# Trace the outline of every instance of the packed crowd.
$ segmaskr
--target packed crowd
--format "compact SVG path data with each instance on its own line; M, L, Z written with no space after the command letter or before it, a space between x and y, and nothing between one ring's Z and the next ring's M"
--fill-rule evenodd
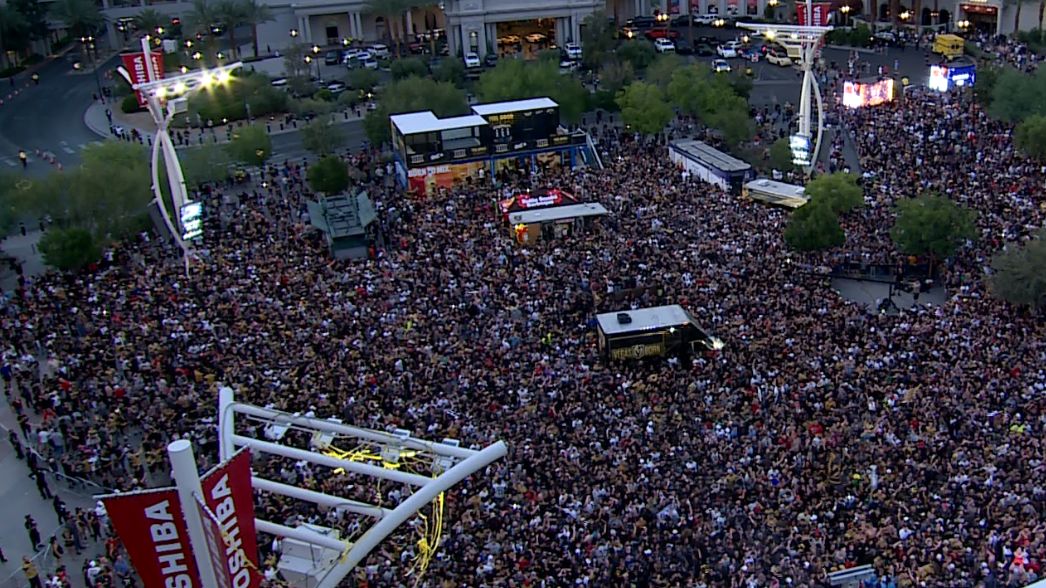
M1042 171L1014 153L1008 133L973 105L930 96L848 115L867 172L866 207L846 220L848 240L843 250L805 258L783 246L784 212L737 200L695 180L683 182L661 149L607 126L595 129L607 169L553 170L517 178L499 191L556 185L612 210L595 230L568 240L520 247L490 208L497 189L473 184L425 199L400 195L371 153L349 159L381 211L384 249L365 262L332 262L321 239L302 223L306 190L301 167L269 168L265 188L211 187L203 196L213 214L189 278L179 260L147 238L115 248L91 272L24 280L2 319L6 372L38 418L27 424L31 436L47 430L44 448L54 468L124 491L158 482L166 441L189 437L204 461L214 462L216 386L229 383L242 399L286 410L336 416L363 426L401 428L478 445L505 439L511 454L448 495L445 538L422 586L815 586L829 570L857 563L874 564L886 586L1020 587L1040 576L1046 550L1043 395L1046 391L1046 333L1040 320L990 298L980 278L991 252L1025 237L1043 222ZM946 304L884 316L841 298L822 277L799 269L843 254L897 257L887 238L892 202L925 189L939 190L978 210L982 239L965 247L945 272L951 295ZM609 364L596 353L593 313L674 302L686 306L727 343L723 351L706 356ZM406 529L357 571L357 585L407 586L409 561L395 549L415 537ZM344 477L272 459L259 467L312 488L344 487ZM328 512L265 496L258 508L269 520L329 522ZM37 380L33 360L42 353L49 359L45 377ZM279 545L261 540L270 566ZM389 500L389 487L365 500Z

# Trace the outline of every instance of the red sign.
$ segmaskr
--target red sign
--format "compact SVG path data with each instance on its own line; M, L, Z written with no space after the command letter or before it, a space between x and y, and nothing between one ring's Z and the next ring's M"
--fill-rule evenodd
M101 497L113 526L127 550L131 561L145 586L168 588L199 588L200 584L177 492L172 488Z
M221 588L227 588L233 585L226 562L225 553L225 544L222 538L221 528L216 516L203 503L200 498L196 496L195 505L199 513L210 556L209 560L216 580Z
M831 11L832 3L828 2L817 2L812 4L813 22L813 26L827 26L829 22L829 16ZM797 21L800 26L807 26L807 7L805 3L797 3Z
M214 468L203 477L201 481L206 506L214 513L224 545L221 556L225 563L230 586L237 588L257 588L262 578L258 570L258 553L256 539L253 496L250 467L250 453L243 449L226 462Z
M150 81L143 53L121 54L123 65L130 75L133 84L141 84ZM156 79L164 79L163 64L163 54L160 52L152 52L151 54L154 70L156 74ZM136 92L137 99L140 107L146 106L146 101L144 95L140 92Z

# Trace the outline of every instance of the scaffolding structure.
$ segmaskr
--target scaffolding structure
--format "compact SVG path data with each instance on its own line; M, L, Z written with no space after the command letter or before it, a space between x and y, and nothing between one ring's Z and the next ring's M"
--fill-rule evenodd
M342 534L344 530L304 524L292 527L278 522L255 519L256 530L282 538L283 546L279 569L295 585L304 588L335 588L376 547L397 528L411 520L420 535L411 573L423 573L439 544L442 527L444 492L504 456L508 450L501 440L481 449L463 448L454 438L435 442L414 438L408 431L397 429L392 433L346 425L335 419L323 419L236 402L232 388L222 387L219 394L219 448L221 461L229 459L238 448L248 447L253 455L268 454L328 468L380 485L383 481L410 491L392 508L346 497L319 492L264 478L252 471L253 489L288 497L352 514L355 533ZM308 448L295 447L281 442L290 431L308 434ZM247 430L261 431L263 438L241 434ZM238 418L249 421L251 426L236 427ZM427 517L420 512L429 506L433 512Z

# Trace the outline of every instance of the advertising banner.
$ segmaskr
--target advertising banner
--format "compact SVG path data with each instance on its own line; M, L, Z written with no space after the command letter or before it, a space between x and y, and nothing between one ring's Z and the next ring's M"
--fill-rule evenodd
M219 588L229 588L234 585L225 559L225 544L222 538L221 528L216 516L203 503L201 499L197 496L194 502L199 514L209 551L209 561Z
M829 17L832 5L830 2L818 2L812 4L812 9L813 17L811 26L827 26L829 22ZM808 26L806 4L797 4L797 23L801 26Z
M192 553L180 503L176 489L167 488L155 490L101 497L114 529L127 549L129 557L145 586L163 588L200 588L199 578Z
M223 545L221 557L225 563L231 586L235 588L257 588L262 579L258 569L258 558L250 464L250 453L242 449L226 462L217 466L200 479L207 508L214 513Z
M148 73L143 53L121 54L122 64L129 73L133 84L139 84L149 82ZM154 70L158 79L163 79L163 52L151 52ZM140 92L136 92L138 103L140 107L146 107L146 102L145 97Z
M481 177L481 173L487 166L487 162L466 162L468 163L448 164L410 169L408 173L408 189L418 194L433 194L438 187L450 188L468 178Z

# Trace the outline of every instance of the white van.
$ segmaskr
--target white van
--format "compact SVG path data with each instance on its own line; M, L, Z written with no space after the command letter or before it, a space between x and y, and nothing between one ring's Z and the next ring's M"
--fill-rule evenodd
M763 178L744 183L741 196L772 205L795 209L805 205L809 199L805 194L804 186L798 186Z

